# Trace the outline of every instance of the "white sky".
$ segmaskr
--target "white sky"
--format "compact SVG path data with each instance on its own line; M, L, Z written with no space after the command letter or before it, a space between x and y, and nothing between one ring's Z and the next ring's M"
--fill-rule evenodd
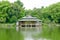
M57 2L60 2L60 0L21 0L21 2L23 2L25 8L28 9L33 9L34 7L38 8L42 8L40 7L43 6L45 7ZM8 0L11 2L17 1L15 0Z

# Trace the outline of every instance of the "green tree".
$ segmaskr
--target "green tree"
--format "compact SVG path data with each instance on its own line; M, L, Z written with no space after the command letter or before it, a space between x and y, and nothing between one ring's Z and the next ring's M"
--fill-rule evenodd
M11 23L15 22L23 16L25 16L23 14L24 12L23 3L19 1L15 1L14 3L11 3L7 1L3 1L1 2L0 3L0 23ZM15 19L15 20L12 19L16 18Z

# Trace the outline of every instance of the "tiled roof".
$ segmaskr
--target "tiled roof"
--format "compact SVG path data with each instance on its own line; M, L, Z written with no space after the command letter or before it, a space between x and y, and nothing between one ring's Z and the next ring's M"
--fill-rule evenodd
M27 16L26 16L19 20L20 21L42 21L40 20L35 17L33 17L29 15Z

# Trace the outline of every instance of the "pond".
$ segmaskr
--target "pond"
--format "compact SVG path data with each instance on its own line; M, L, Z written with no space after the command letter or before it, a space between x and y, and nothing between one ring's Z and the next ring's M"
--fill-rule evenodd
M48 39L39 38L33 37L36 35L40 33L41 33L42 30L40 28L40 31L38 27L37 29L35 28L29 28L25 29L23 28L20 30L21 32L24 36L24 40L46 40Z
M39 31L39 28L35 29L36 28L29 28L27 29L23 28L19 31L17 31L14 29L7 29L3 28L3 30L1 27L0 32L0 40L48 40L44 38L38 38L34 36L42 32L41 28Z
M17 32L15 29L12 29L0 28L0 40L24 40L24 38L21 32Z

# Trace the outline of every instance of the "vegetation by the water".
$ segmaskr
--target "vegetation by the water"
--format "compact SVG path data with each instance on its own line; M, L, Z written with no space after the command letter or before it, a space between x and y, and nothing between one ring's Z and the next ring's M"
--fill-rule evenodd
M14 29L10 29L4 28L0 28L0 40L24 40L24 38L21 32L18 32Z

